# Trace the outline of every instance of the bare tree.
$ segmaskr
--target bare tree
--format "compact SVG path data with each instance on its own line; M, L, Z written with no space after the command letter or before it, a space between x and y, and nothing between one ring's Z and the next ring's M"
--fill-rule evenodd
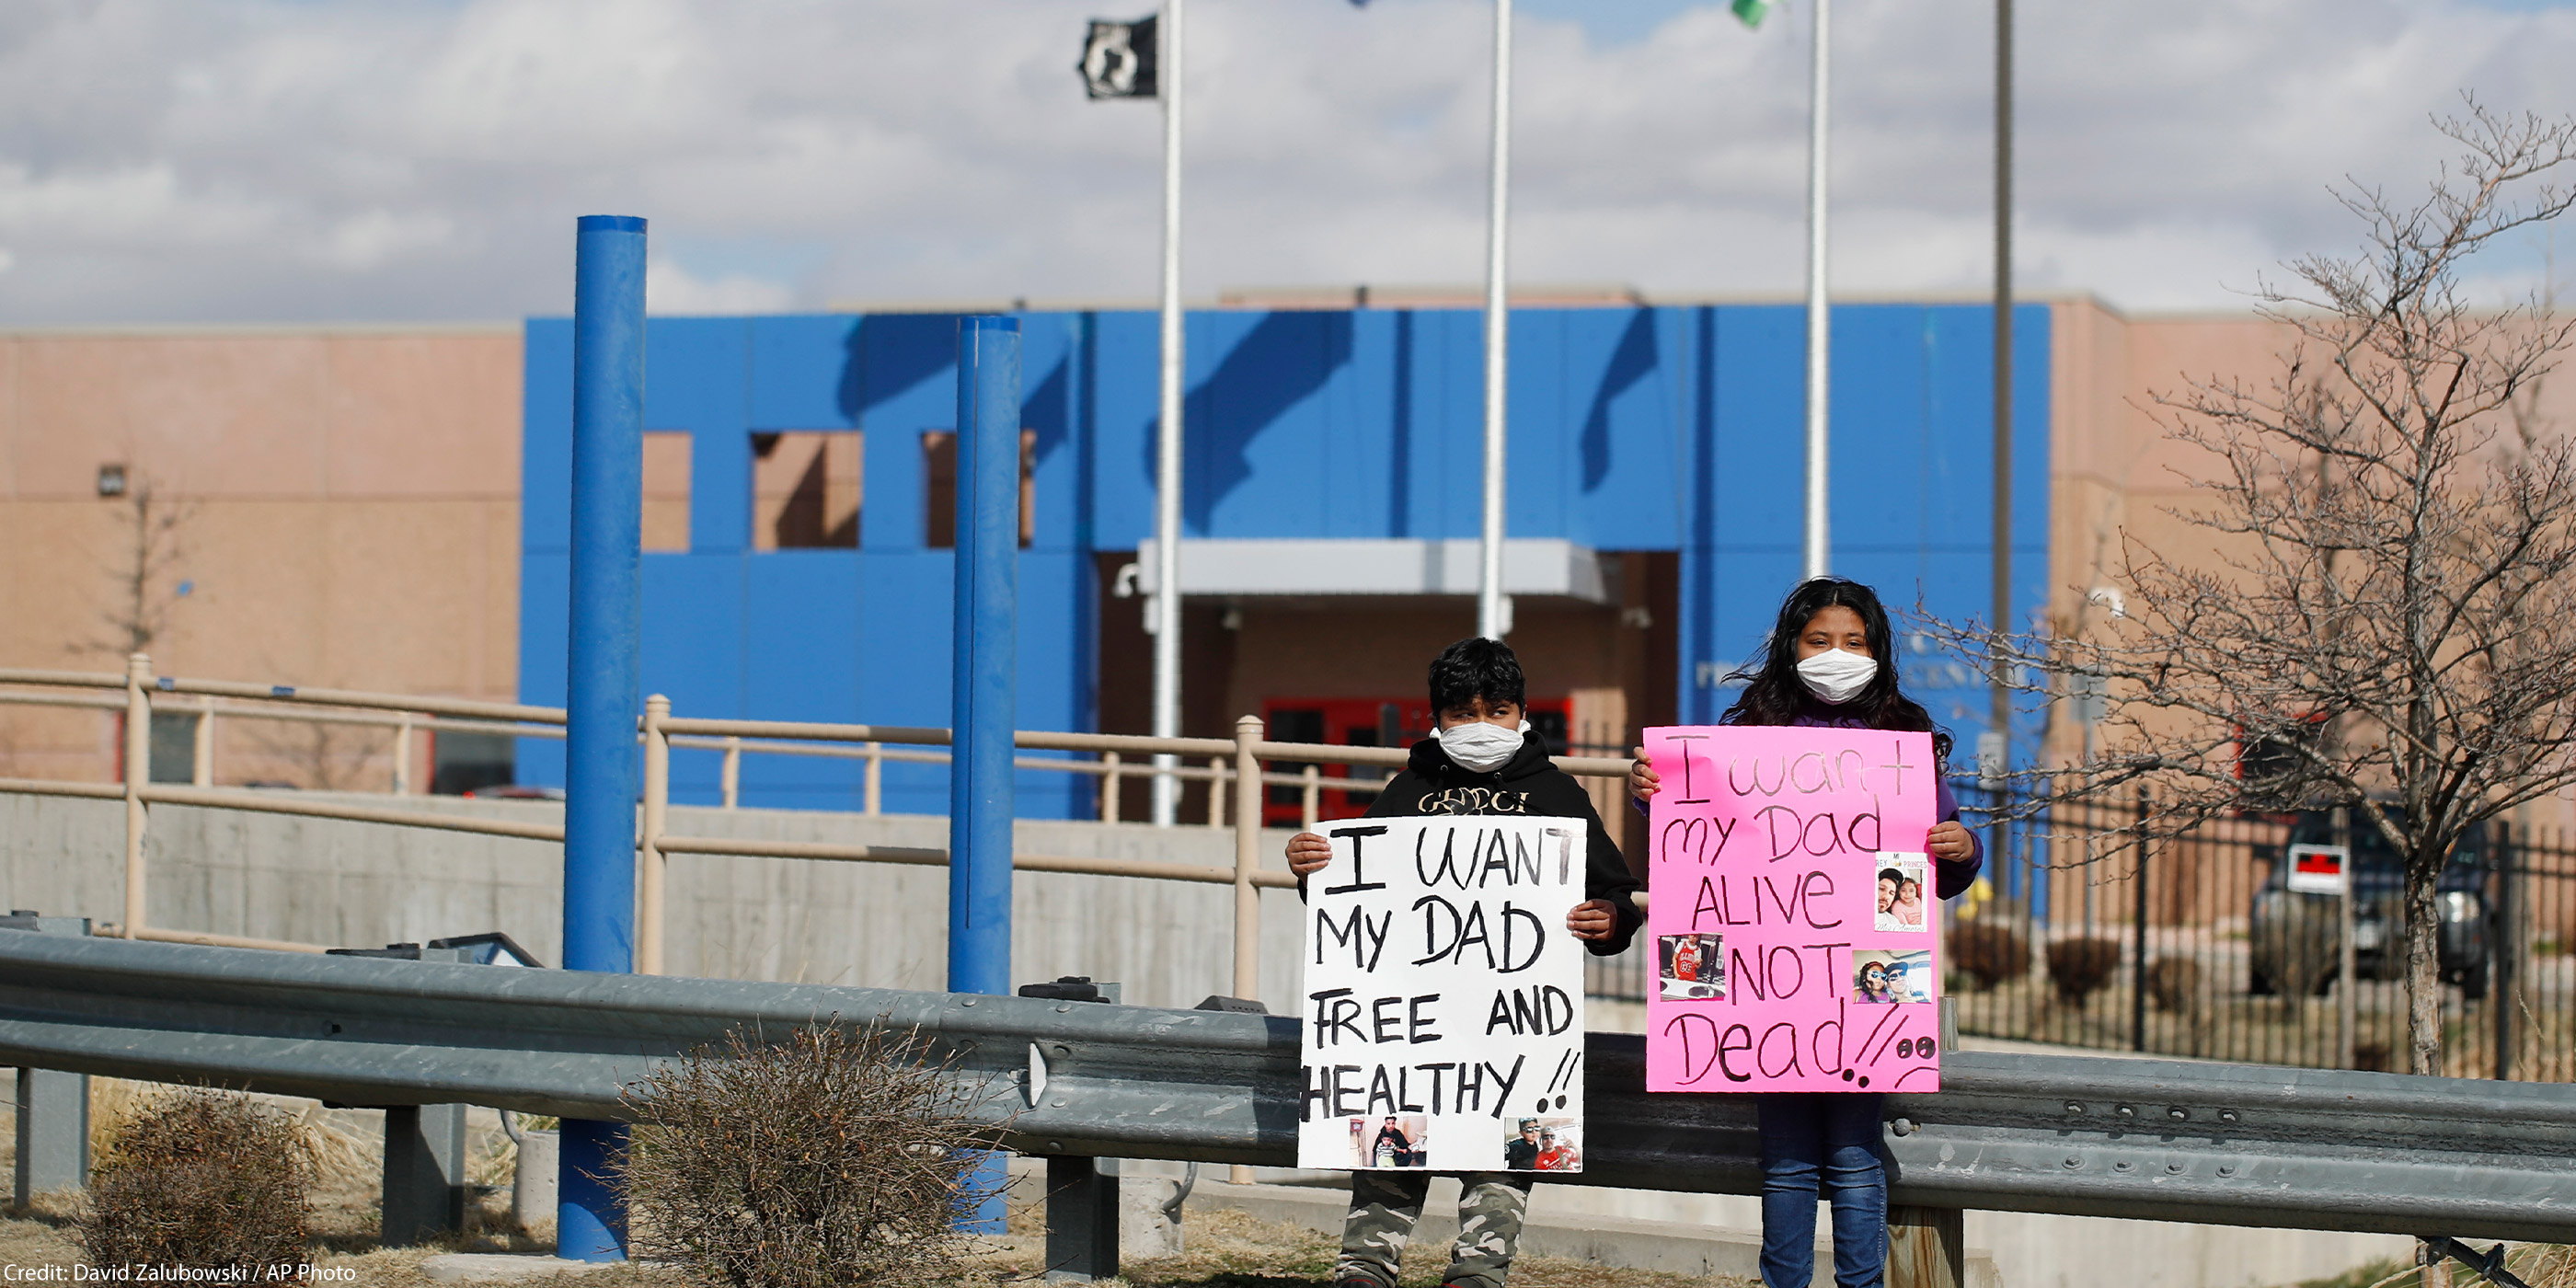
M72 648L75 653L108 655L120 660L131 653L146 652L167 628L171 611L186 591L170 579L185 556L184 530L195 516L194 502L159 498L150 482L138 479L124 494L117 554L103 565L113 586L98 619L107 633Z
M2034 776L2033 807L2152 794L2142 833L2172 834L2237 810L2346 805L2401 856L2411 1071L2441 1069L2437 876L2471 828L2576 783L2576 466L2565 438L2535 432L2529 397L2576 333L2539 293L2501 309L2472 307L2462 296L2463 264L2499 237L2558 217L2576 200L2560 178L2576 155L2576 122L2498 115L2469 100L2466 116L2434 121L2464 152L2414 202L2354 185L2335 194L2367 230L2361 254L2294 260L2288 284L2262 283L2258 311L2292 337L2277 370L2266 379L2206 378L2154 399L2168 433L2208 454L2194 503L2172 512L2193 534L2159 551L2126 534L2117 572L2127 611L2077 632L2010 635L1977 623L1932 629L2035 694L2099 684L2107 699L2101 750Z

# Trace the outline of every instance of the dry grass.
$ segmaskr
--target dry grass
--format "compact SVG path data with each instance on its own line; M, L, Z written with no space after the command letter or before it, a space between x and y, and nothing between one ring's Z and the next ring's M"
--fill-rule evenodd
M2576 1248L2560 1245L2525 1244L2512 1246L2507 1256L2507 1268L2531 1288L2576 1288ZM2394 1261L2380 1261L2356 1268L2338 1276L2303 1281L2294 1288L2425 1288L2420 1268ZM2455 1262L2448 1267L2450 1288L2468 1288L2485 1283L2481 1277Z

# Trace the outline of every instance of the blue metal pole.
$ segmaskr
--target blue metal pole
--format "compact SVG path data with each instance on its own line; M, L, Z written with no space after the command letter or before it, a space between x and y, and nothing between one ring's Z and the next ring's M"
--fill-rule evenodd
M633 969L637 774L636 732L640 702L640 496L644 364L646 220L629 216L583 216L577 224L563 953L566 969L625 973ZM558 1256L585 1261L623 1260L628 1227L622 1197L601 1177L626 1140L621 1124L567 1120L562 1125L559 1185Z
M951 992L1007 995L1010 991L1013 797L1016 560L1020 524L1020 334L1016 319L990 316L961 318L958 334L957 465L952 698L952 745L948 988ZM989 1154L976 1171L976 1189L989 1197L959 1219L963 1231L998 1234L1004 1230L1003 1158Z

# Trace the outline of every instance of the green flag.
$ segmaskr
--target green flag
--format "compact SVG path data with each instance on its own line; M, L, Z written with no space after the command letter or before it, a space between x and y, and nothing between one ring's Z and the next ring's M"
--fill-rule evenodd
M1731 8L1735 16L1749 28L1757 28L1772 6L1771 0L1733 0Z

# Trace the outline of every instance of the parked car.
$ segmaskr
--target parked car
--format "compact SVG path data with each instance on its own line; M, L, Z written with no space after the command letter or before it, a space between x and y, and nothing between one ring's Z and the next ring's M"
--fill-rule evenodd
M2437 959L2441 981L2458 985L2467 999L2483 998L2488 980L2488 891L2491 868L2487 830L2478 827L2456 847L2437 880ZM2355 970L2364 978L2398 979L2404 971L2403 878L2401 863L2383 834L2357 820L2351 825ZM2251 953L2249 991L2260 996L2274 993L2282 937L2266 933L2266 925L2290 913L2292 900L2306 901L2305 912L2334 921L2336 896L2292 892L2286 888L2285 852L2275 852L2268 876L2254 894L2250 926ZM2335 838L2330 813L2319 809L2292 814L2289 845L2332 844ZM2316 987L2321 996L2329 989L2335 974L2329 969Z

